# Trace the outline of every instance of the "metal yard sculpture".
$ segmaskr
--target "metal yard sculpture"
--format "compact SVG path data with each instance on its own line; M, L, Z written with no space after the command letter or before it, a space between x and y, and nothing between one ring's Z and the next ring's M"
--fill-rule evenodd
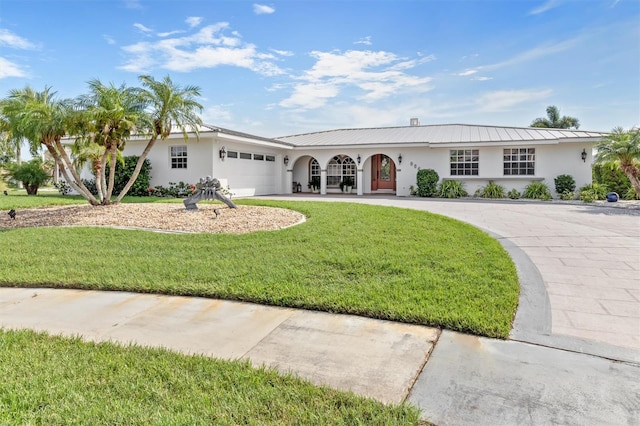
M187 210L197 210L197 203L202 200L209 200L216 199L222 201L230 208L238 208L227 196L223 194L221 184L217 178L211 178L211 175L204 178L200 178L199 182L196 185L196 192L195 192L183 201L184 204Z

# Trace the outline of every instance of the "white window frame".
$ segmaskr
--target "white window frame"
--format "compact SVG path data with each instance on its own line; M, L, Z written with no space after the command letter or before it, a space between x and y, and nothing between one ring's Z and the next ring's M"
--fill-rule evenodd
M520 147L516 148L507 148L503 149L503 176L535 176L535 148L529 147Z
M188 153L186 145L179 145L175 146L169 146L170 154L170 165L171 169L187 169L188 163Z
M450 176L479 176L479 149L450 149Z

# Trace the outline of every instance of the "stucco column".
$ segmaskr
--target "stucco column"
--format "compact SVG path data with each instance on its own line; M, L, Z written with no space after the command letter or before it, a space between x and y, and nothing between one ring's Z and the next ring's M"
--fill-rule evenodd
M322 195L326 195L327 186L326 184L327 170L325 169L321 169L321 171L320 175L321 181L320 194Z
M362 194L363 196L363 188L364 184L363 177L363 170L361 169L357 169L357 179L356 183L357 187L357 195L361 196Z
M292 192L293 178L293 170L291 169L287 169L286 172L286 180L285 187L283 193L286 194L291 194Z

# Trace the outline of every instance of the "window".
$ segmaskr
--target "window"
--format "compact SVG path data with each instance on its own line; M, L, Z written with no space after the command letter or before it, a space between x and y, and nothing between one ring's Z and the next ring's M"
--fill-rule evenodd
M351 177L353 182L356 183L356 166L354 161L350 157L341 155L333 157L328 164L327 171L327 186L339 186L341 181L343 181L344 177Z
M187 169L187 148L186 144L181 146L170 146L170 151L171 169Z
M503 169L504 175L535 175L535 148L510 148L503 150Z
M227 158L238 158L238 152L234 151L228 151L227 154Z
M479 150L475 149L469 149L465 150L450 150L450 172L451 176L477 176L479 173Z
M310 166L310 176L312 177L316 176L320 177L321 173L320 172L320 167L318 162L315 158L313 159L312 160Z
M250 153L246 153L240 152L240 159L252 159L252 154Z
M275 162L275 156L270 155L266 155L265 157L265 161L270 162Z
M256 160L263 161L264 159L264 155L262 154L253 154L253 159Z

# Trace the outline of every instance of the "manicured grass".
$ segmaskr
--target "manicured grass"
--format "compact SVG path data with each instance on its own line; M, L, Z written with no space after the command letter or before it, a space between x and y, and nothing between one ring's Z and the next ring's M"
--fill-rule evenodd
M29 331L0 331L0 424L93 425L148 425L152 424L217 425L307 424L312 425L418 425L419 409L408 405L384 405L376 401L323 387L316 387L305 381L262 368L252 368L247 362L214 360L200 356L186 356L159 349L142 348L138 346L121 347L110 343L86 343L76 339L53 337Z
M241 235L215 235L207 234L173 235L103 228L60 228L18 229L2 232L0 285L39 286L119 290L213 297L360 315L439 327L493 337L507 338L518 301L518 279L513 263L497 241L473 227L441 216L413 210L345 203L243 200L238 203L278 206L300 211L308 217L305 223L285 230ZM0 211L7 208L6 197L0 197Z

